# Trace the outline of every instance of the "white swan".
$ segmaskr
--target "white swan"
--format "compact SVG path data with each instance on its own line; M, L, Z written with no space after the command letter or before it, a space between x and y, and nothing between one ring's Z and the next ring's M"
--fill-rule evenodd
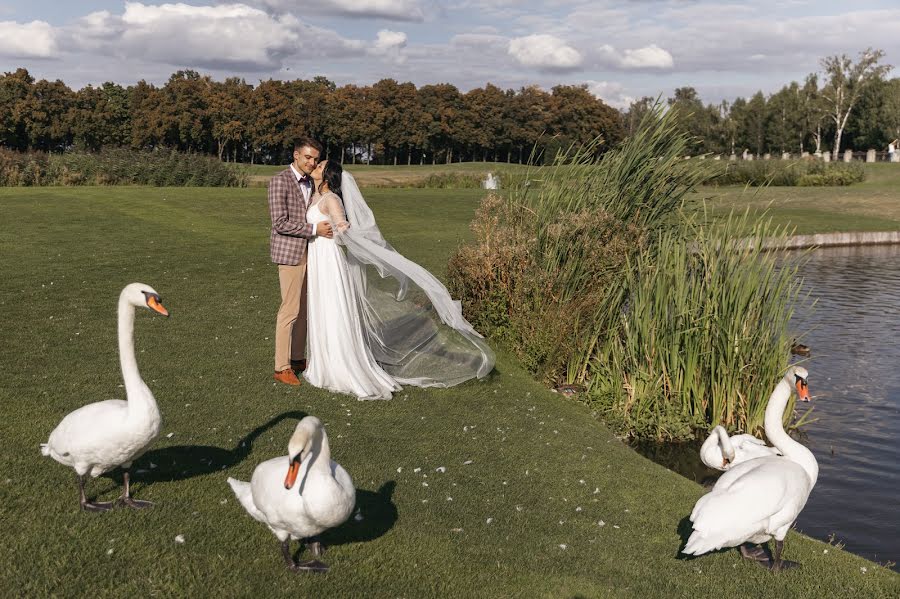
M120 360L127 400L109 400L88 404L68 414L51 433L47 443L41 445L41 453L75 470L79 487L80 504L83 510L102 511L111 509L116 502L87 502L84 487L86 474L94 478L119 466L124 468L124 491L118 502L133 508L147 507L152 503L132 499L130 495L129 469L132 461L143 453L155 438L160 430L161 416L153 395L140 376L134 354L133 333L135 306L146 307L165 316L169 316L155 290L145 284L131 283L122 290L118 303L118 337Z
M784 538L804 506L818 476L818 465L812 453L801 444L795 441L784 431L782 418L794 383L800 400L809 401L806 369L793 365L778 384L769 399L765 414L765 431L768 438L783 455L756 458L735 466L721 476L711 492L698 500L690 516L694 529L682 552L697 555L725 547L735 547L745 543L762 544L775 537L776 545L773 561L764 560L770 568L777 571L797 564L781 560ZM758 554L747 554L742 546L742 553L746 557L763 561Z
M321 543L312 538L330 528L336 527L348 519L354 507L356 492L350 476L340 465L332 461L327 436L320 420L313 416L307 416L298 423L288 445L288 455L268 460L255 467L250 484L229 477L228 481L239 501L253 518L267 525L281 542L282 552L287 567L295 571L327 571L329 567L317 560L295 562L290 551L290 540L300 540L308 545L314 556L322 555Z
M764 441L749 434L742 434L729 437L725 428L718 424L700 448L700 456L703 463L711 468L722 471L727 470L740 463L760 457L779 455L777 448L767 446Z

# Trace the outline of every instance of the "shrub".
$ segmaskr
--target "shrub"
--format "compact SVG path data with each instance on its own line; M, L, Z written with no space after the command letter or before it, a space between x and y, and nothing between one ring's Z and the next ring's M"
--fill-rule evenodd
M712 176L710 161L683 161L689 141L677 128L675 111L657 111L647 116L638 133L598 160L590 147L561 154L554 165L529 174L505 193L485 197L473 223L476 243L461 247L449 262L448 282L452 295L462 298L466 316L476 327L513 349L526 367L546 382L584 383L589 391L581 396L620 432L638 437L683 439L714 422L745 430L759 426L769 392L787 358L787 324L796 289L791 268L775 267L773 256L735 241L746 231L747 221L736 218L706 226L694 221L684 209L689 193ZM769 227L756 229L762 237L777 234Z
M861 163L826 163L821 161L808 159L799 161L765 160L726 162L720 167L721 172L712 180L719 185L782 186L844 186L863 181L865 177L865 170Z
M453 188L457 189L464 188L480 188L482 184L483 176L475 173L432 173L423 179L413 182L410 186L416 188L433 188L440 189Z
M448 189L474 189L481 188L486 175L485 173L469 173L446 172L430 174L426 177L401 185L417 188ZM510 172L500 172L494 174L499 178L501 189L507 189L522 184L525 180L525 174ZM389 186L401 186L393 184Z
M485 331L507 337L522 361L545 381L582 379L593 345L611 324L609 298L629 258L641 249L652 231L670 226L689 191L708 177L696 162L681 160L689 141L676 131L673 113L648 122L648 126L619 147L597 159L593 145L558 155L554 166L529 171L503 195L490 195L483 203L473 224L478 243L461 248L449 263L449 279L453 294L465 299L467 312L473 322Z
M122 148L104 150L96 154L79 152L48 155L41 153L21 153L0 149L0 186L41 185L111 185L134 184L165 186L226 186L243 187L247 185L248 175L246 168L221 162L215 158L202 155L163 150L138 152Z

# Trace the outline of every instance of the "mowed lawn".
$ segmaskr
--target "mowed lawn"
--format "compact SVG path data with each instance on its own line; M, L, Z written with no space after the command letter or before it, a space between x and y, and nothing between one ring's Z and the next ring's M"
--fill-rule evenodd
M858 231L891 231L900 230L900 164L888 163L865 164L866 180L860 183L844 187L785 187L747 188L735 186L717 188L705 187L695 195L695 199L707 199L707 205L713 215L720 216L733 209L742 211L747 208L759 215L766 211L777 223L790 225L799 234Z
M889 231L900 230L900 164L877 163L864 165L866 178L865 182L844 187L783 187L705 186L691 196L702 210L704 202L709 215L716 217L725 216L731 209L742 211L748 208L757 215L769 214L779 223L789 225L798 234L857 231ZM355 174L360 184L384 187L407 187L432 175L466 174L484 177L489 172L500 175L501 181L504 173L523 174L527 172L539 180L541 174L540 168L530 170L524 165L486 162L469 162L431 165L344 165ZM266 185L267 179L286 167L276 165L252 165L250 169L253 185Z
M276 272L268 259L268 219L264 189L98 188L0 189L0 470L2 546L0 585L6 596L509 597L896 597L900 592L900 575L794 531L787 538L786 557L804 563L801 569L774 575L728 551L690 560L679 558L691 509L703 488L643 458L619 441L583 407L534 383L511 357L501 352L493 377L446 390L406 389L389 402L361 402L308 387L290 388L272 382L272 329L279 299ZM135 280L154 285L173 316L168 319L140 310L135 323L138 364L161 409L164 429L152 450L134 465L134 496L157 502L149 511L80 512L73 472L39 454L39 445L66 413L90 401L124 396L116 349L116 301L122 286ZM326 535L328 575L298 575L284 569L274 535L243 512L225 481L228 476L248 480L256 463L283 454L297 418L314 413L326 423L334 457L351 473L358 487L358 517ZM373 190L366 192L385 234L396 247L442 276L448 256L468 232L481 191ZM88 493L108 500L118 495L119 474L91 482Z
M528 169L525 165L492 162L466 162L446 164L374 165L344 163L344 167L352 171L361 186L396 187L407 187L432 175L473 175L483 178L489 173L499 174L508 173L525 173ZM287 165L248 165L252 185L265 185L267 179L284 169Z

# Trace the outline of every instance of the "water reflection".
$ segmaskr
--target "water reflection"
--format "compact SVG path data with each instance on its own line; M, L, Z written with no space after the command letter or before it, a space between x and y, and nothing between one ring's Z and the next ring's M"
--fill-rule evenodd
M820 466L819 481L798 521L799 530L822 539L832 534L846 544L846 549L880 562L900 560L900 439L895 432L900 430L900 306L900 246L872 246L853 248L830 248L813 251L804 270L805 287L817 304L813 310L802 310L795 316L796 330L810 330L802 341L811 347L812 355L807 362L817 421L807 428L807 444L814 453Z

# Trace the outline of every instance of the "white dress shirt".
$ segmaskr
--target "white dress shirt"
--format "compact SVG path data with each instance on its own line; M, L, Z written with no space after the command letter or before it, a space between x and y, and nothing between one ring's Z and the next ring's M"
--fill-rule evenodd
M303 194L306 205L308 205L312 192L313 183L310 177L308 184L300 182L301 177L306 176L300 172L291 163L290 168L298 181L300 187ZM316 229L314 225L311 235L316 236Z

